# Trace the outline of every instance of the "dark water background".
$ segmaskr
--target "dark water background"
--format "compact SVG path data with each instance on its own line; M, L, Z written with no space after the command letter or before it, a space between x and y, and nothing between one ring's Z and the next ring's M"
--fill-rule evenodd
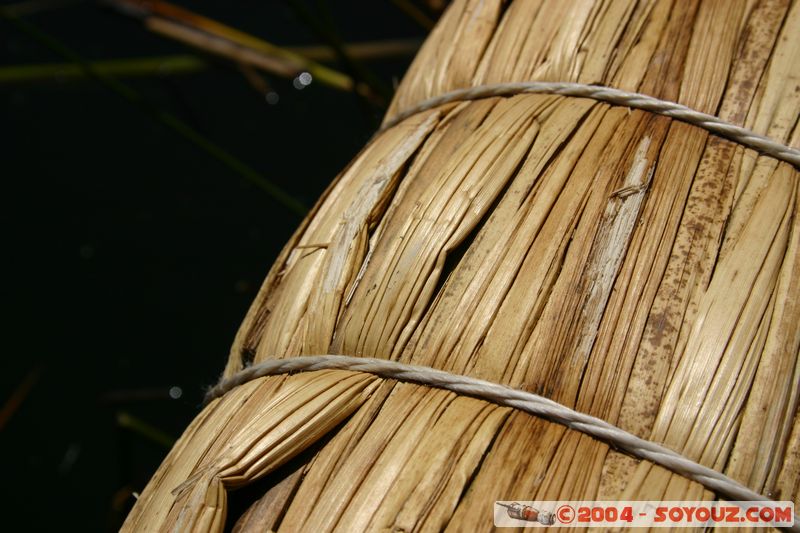
M271 263L300 219L264 192L95 81L51 79L26 83L0 83L0 216L2 220L2 366L0 370L0 405L6 416L0 432L3 531L115 531L133 503L132 492L141 490L168 450L157 436L119 423L127 417L175 439L197 412L203 386L212 383L222 368L236 330ZM297 91L289 80L266 76L281 100L270 106L236 69L221 60L204 72L123 79L156 108L170 112L309 205L366 142L383 114L380 106L360 104L356 97L315 84ZM140 23L91 2L79 2L23 17L91 61L191 53L186 47L146 31ZM280 45L324 44L282 1L185 1L179 4ZM305 2L312 11L328 9L336 32L347 42L424 36L427 32L388 0L358 1ZM0 67L65 61L7 21L0 20ZM403 74L411 57L376 60L365 64L388 86ZM179 399L169 397L173 386L182 389Z

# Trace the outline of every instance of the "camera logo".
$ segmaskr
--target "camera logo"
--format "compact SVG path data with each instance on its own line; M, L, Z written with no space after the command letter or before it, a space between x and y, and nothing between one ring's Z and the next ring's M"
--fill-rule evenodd
M496 505L505 508L507 513L510 518L530 522L535 522L541 525L552 525L554 522L554 514L549 512L543 511L527 505L523 505L517 502L508 504L496 501Z

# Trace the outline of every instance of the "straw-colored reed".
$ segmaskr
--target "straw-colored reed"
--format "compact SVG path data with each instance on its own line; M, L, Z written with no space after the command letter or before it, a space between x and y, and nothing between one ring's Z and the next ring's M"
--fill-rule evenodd
M374 138L329 188L273 265L234 342L225 372L228 377L249 363L304 354L341 354L390 359L451 371L535 392L669 447L774 498L798 501L800 486L800 424L796 420L800 366L800 226L797 169L695 127L654 114L580 98L545 95L520 95L449 104L411 117ZM199 414L158 470L125 523L124 531L222 531L228 492L262 478L262 490L242 516L227 518L239 531L490 530L495 500L592 499L715 499L714 493L663 468L614 451L608 445L560 425L478 399L349 371L332 370L256 379L215 400ZM444 91L491 83L542 80L606 85L681 103L796 147L800 146L800 1L597 0L455 0L438 23L401 84L386 119Z

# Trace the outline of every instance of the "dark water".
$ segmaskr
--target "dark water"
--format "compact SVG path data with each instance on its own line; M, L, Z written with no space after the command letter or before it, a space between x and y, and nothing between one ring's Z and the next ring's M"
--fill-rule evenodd
M251 183L154 120L148 114L93 81L52 79L0 85L0 123L2 248L3 360L0 375L0 408L6 407L1 434L3 531L116 531L132 503L131 491L140 491L168 450L154 435L119 424L130 416L174 439L197 413L203 385L211 384L222 367L235 332L264 275L300 219ZM153 105L175 115L309 206L368 139L381 116L381 108L315 83L299 92L288 79L267 78L281 100L270 106L236 69L220 63L200 73L123 80ZM140 24L87 1L24 17L92 61L189 53L185 47L145 31ZM184 2L180 4L281 45L321 44L321 40L281 2ZM371 2L331 2L328 8L337 31L347 41L423 36L425 32L387 0ZM0 66L59 62L63 59L5 21L0 21ZM387 86L403 75L410 57L366 63ZM8 407L13 396L22 400L17 408ZM317 1L306 3L317 14Z

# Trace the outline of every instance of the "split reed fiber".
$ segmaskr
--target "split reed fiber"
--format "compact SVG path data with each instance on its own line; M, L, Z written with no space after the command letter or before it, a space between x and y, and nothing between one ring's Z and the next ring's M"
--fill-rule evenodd
M774 498L797 501L800 490L800 424L797 419L800 337L800 226L797 169L694 127L659 115L575 97L522 95L454 103L415 115L376 136L331 185L274 263L234 342L224 375L265 359L329 353L389 359L438 368L538 393L669 447ZM226 520L238 531L491 530L494 500L715 499L714 493L668 470L614 451L606 444L554 423L464 395L348 371L331 370L256 379L213 401L197 416L155 474L125 523L123 531L222 531ZM386 119L453 89L503 82L562 81L605 85L680 103L796 147L800 146L800 1L597 0L455 0L445 12L400 85ZM229 492L260 480L242 515L226 517Z

